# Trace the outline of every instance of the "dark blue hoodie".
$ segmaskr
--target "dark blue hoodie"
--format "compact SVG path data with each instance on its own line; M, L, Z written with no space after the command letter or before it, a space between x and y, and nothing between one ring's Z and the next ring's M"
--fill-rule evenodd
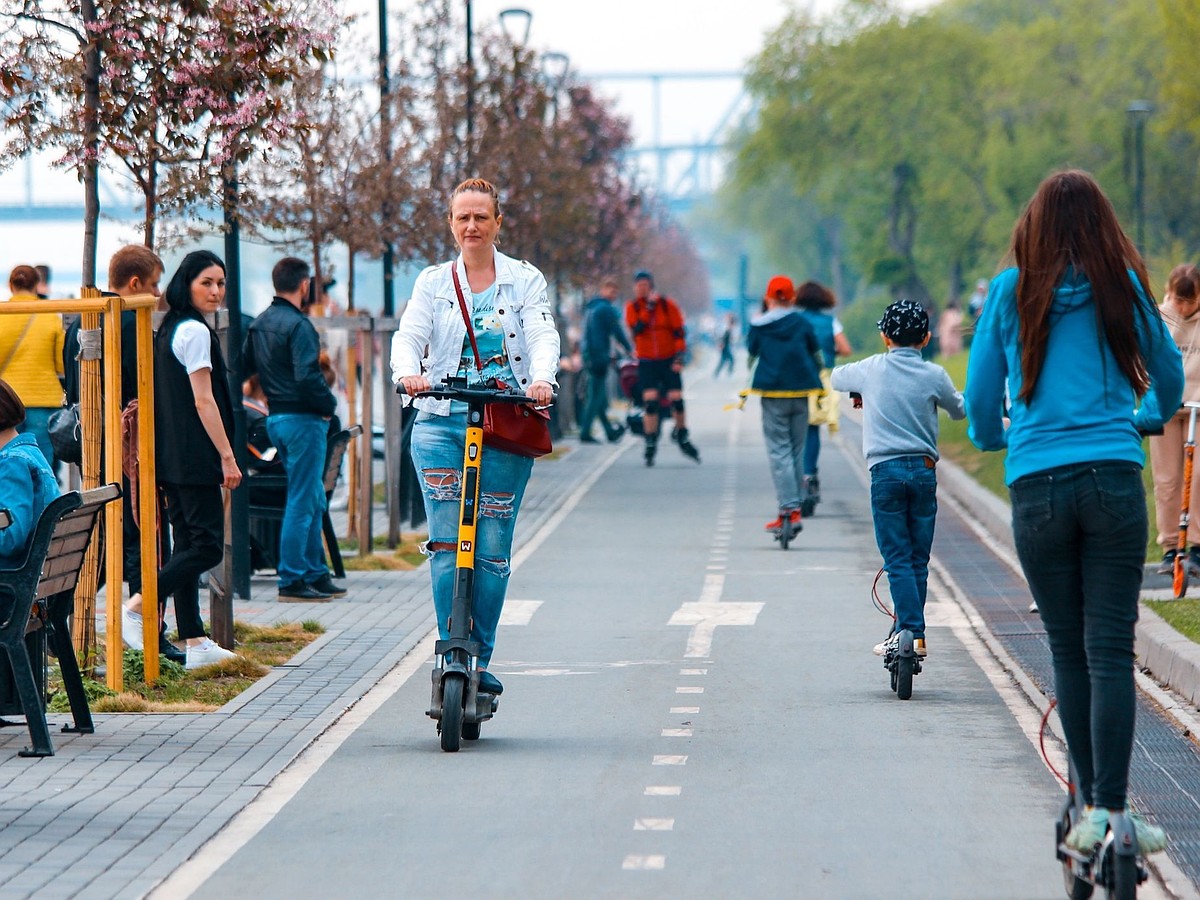
M603 368L608 366L611 356L612 341L614 340L624 348L627 354L632 354L632 348L623 330L616 310L612 302L600 296L595 296L585 307L584 331L581 349L585 366L589 368Z
M813 327L799 311L793 308L776 308L751 321L746 347L751 357L759 357L752 381L752 389L757 391L794 392L798 395L821 389L819 363L821 350Z

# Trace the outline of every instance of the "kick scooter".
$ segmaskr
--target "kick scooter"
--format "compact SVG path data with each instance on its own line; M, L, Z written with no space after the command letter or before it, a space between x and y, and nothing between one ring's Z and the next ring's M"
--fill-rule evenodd
M1187 535L1190 522L1190 499L1194 469L1197 412L1200 408L1200 402L1187 402L1182 405L1189 410L1188 428L1184 448L1184 463L1181 512L1176 553L1173 563L1173 590L1175 599L1182 599L1186 593L1188 585L1187 550Z
M894 639L889 641L885 649L883 659L885 668L889 669L891 688L900 700L908 700L912 697L913 677L921 672L921 659L915 651L913 634L909 629L902 629Z
M1073 762L1069 766L1068 794L1056 825L1057 858L1062 862L1064 883L1067 895L1072 900L1088 900L1096 887L1104 887L1106 900L1135 900L1138 886L1149 877L1144 858L1139 851L1133 823L1128 814L1110 812L1108 829L1102 841L1089 853L1073 850L1065 844L1066 835L1084 813L1083 799L1075 788L1076 773Z
M478 740L482 723L492 717L498 708L498 695L479 690L478 660L483 647L470 638L474 592L476 537L482 459L485 454L483 444L484 407L493 403L534 403L534 399L514 390L496 388L494 381L468 385L466 377L447 377L444 382L413 395L468 403L464 451L456 565L451 613L448 625L449 638L435 642L435 667L432 673L432 699L427 715L437 721L441 747L445 752L458 752L462 739Z
M779 542L781 549L786 550L788 549L791 539L797 535L802 529L802 523L798 522L794 526L791 521L791 510L781 510L779 514L780 516L780 528L773 531L774 539Z

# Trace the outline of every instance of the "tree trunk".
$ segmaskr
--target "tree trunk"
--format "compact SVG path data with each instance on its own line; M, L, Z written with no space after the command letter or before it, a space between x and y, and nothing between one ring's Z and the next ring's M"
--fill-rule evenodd
M144 246L153 251L155 244L155 233L157 198L157 163L151 161L148 167L147 178L144 190Z
M96 42L91 36L91 27L99 21L94 0L81 0L81 15L88 42L84 49L84 96L83 115L84 145L82 179L84 190L84 239L82 265L83 286L95 287L96 273L98 222L100 211L98 176L99 161L100 51Z
M356 251L353 245L347 245L347 311L352 313L355 309L356 271L355 259ZM384 315L390 314L385 308Z

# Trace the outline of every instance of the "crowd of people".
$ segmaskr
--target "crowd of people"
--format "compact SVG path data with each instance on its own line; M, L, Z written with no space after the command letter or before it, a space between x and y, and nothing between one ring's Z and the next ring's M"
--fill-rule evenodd
M828 287L773 276L744 339L752 369L750 393L760 396L762 431L779 514L766 529L801 528L804 504L818 489L819 434L811 410L830 391L848 393L861 407L874 530L895 607L895 629L876 654L907 629L920 656L928 655L924 609L936 515L939 410L969 422L969 438L983 451L1005 450L1016 549L1051 645L1060 715L1087 811L1065 840L1082 852L1103 838L1110 814L1125 811L1134 721L1133 639L1148 525L1142 477L1142 434L1157 432L1151 447L1163 567L1174 563L1181 487L1182 399L1200 400L1200 269L1190 263L1172 270L1161 307L1155 305L1144 263L1093 177L1067 170L1048 177L1033 195L1012 233L1011 266L980 286L968 305L974 324L966 386L960 394L943 369L921 355L939 328L945 351L954 349L963 314L932 324L928 310L904 299L889 305L878 323L884 352L838 366L837 357L851 354ZM447 225L460 252L420 273L391 346L391 377L416 412L411 449L429 520L428 558L439 631L447 639L455 574L466 411L462 403L420 395L448 375L512 386L543 408L554 402L561 350L545 279L535 265L502 254L495 245L503 223L500 192L486 180L470 178L450 195ZM208 637L199 611L198 576L222 560L224 491L236 488L243 478L233 446L233 403L223 350L207 318L225 302L225 264L210 251L185 255L160 298L165 314L154 343L157 480L171 540L158 573L159 598L173 597L181 650L161 635L163 649L191 669L233 656ZM308 263L288 256L272 272L275 298L248 327L243 353L255 464L280 464L288 477L277 570L279 600L315 602L346 594L326 568L320 526L327 502L321 474L337 405L317 332L303 312L313 284ZM695 462L681 376L689 351L684 313L644 269L635 273L623 317L618 312L619 280L605 277L587 308L581 345L588 394L579 423L580 443L596 443L595 422L610 442L621 441L626 426L608 418L608 386L614 363L626 358L624 386L638 403L646 466L655 464L663 417L673 419L672 441ZM77 356L84 337L77 325L65 333L56 314L30 314L0 329L0 488L15 522L0 532L0 566L17 560L39 514L59 491L45 425L51 412L80 395ZM480 689L499 695L504 686L488 671L509 579L514 528L533 467L532 455L492 447L481 479L471 639L479 644ZM118 251L109 265L110 292L159 295L163 264L148 249ZM125 635L134 644L142 638L137 531L127 534ZM9 275L13 301L36 300L43 278L24 264ZM1165 847L1163 830L1134 816L1138 845L1147 853ZM728 367L736 335L727 321L715 377ZM129 339L123 406L140 361ZM1199 531L1189 535L1189 565L1200 570Z

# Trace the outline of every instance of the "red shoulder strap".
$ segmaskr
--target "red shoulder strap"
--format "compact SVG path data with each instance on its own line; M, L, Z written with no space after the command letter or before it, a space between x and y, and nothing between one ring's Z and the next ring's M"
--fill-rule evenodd
M460 309L466 328L467 335L475 357L477 370L482 373L483 366L466 305L464 296L457 273L457 267L455 262L451 262L451 273Z

